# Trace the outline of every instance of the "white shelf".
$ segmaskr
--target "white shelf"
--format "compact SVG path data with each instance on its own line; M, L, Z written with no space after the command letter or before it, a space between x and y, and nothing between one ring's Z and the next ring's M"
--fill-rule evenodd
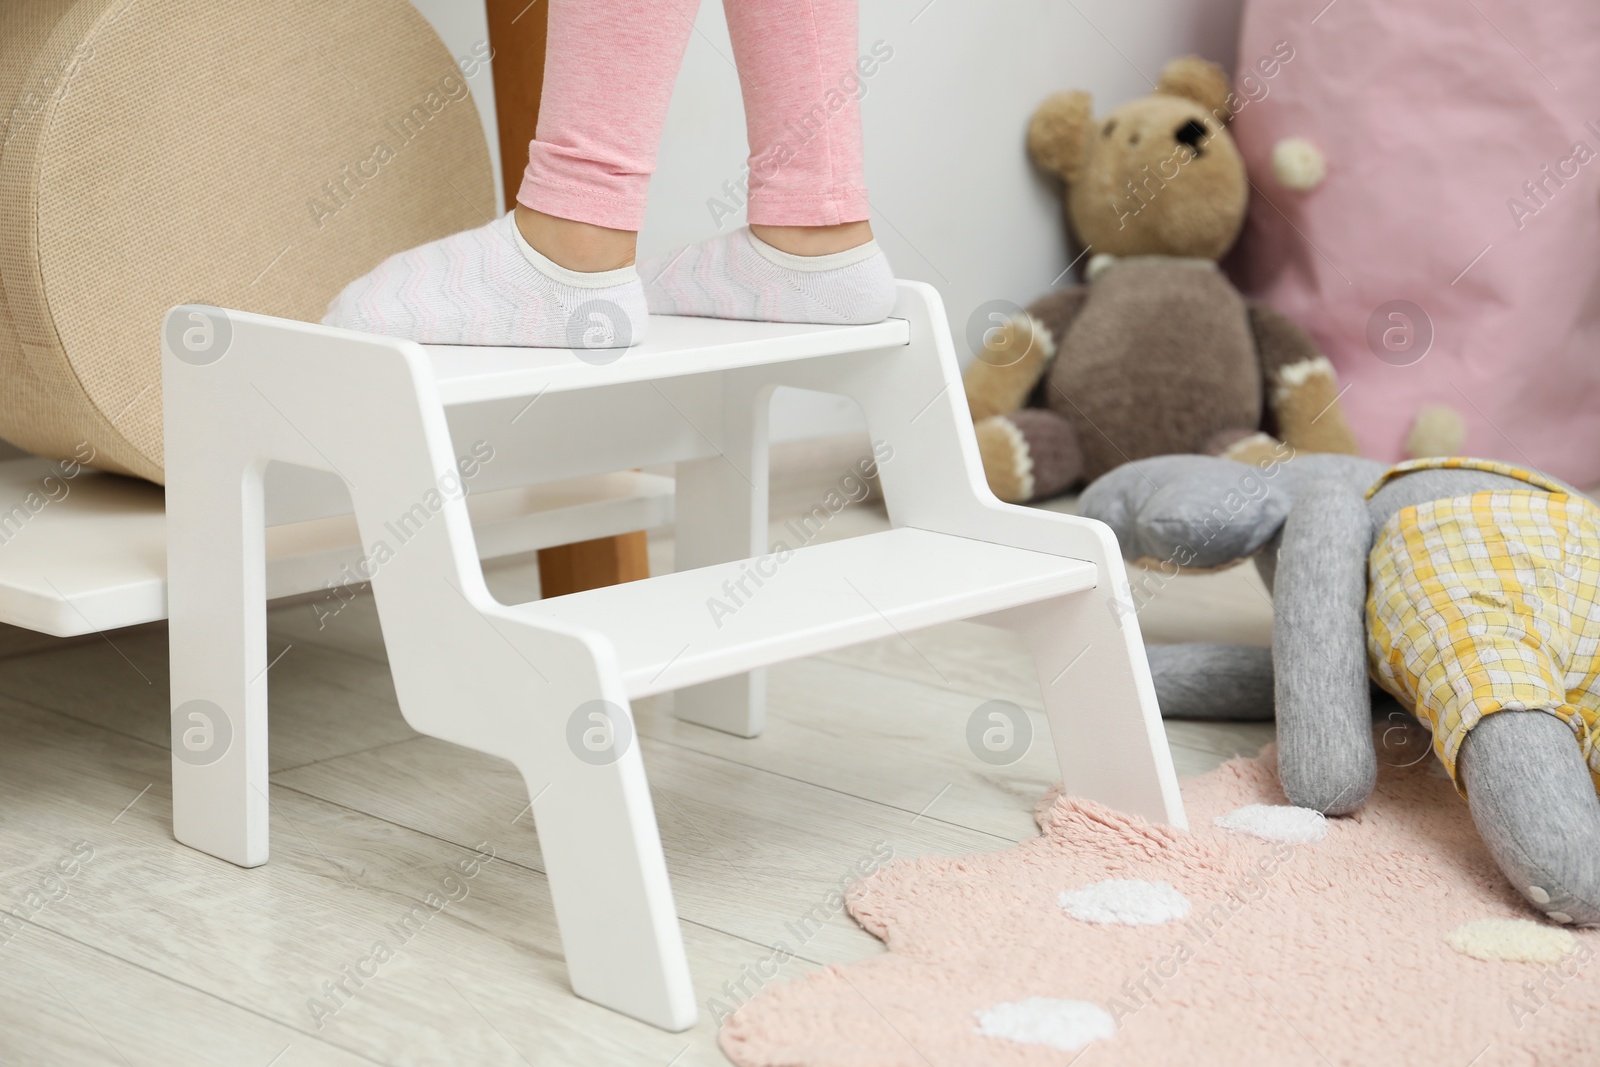
M66 481L57 476L48 484L57 499L30 513L24 502L32 492L45 499L45 478L54 468L47 460L29 458L0 463L0 500L13 510L0 512L0 622L65 637L166 619L166 523L163 489L147 482L88 472ZM466 498L481 558L489 559L666 524L672 520L673 480L639 472L622 473L470 495ZM307 593L346 581L344 567L354 568L362 555L353 516L347 514L270 527L266 531L267 591L270 598Z
M762 586L745 577L746 596L723 587L758 569L748 560L675 573L526 604L515 609L531 621L556 620L604 632L617 651L629 697L638 698L858 643L1081 591L1096 585L1096 567L1085 561L910 528L900 529L797 549L781 564L776 555L761 558ZM713 598L733 610L714 612Z
M615 350L590 351L583 360L570 349L552 349L422 345L431 361L440 398L446 406L660 379L910 344L910 327L903 318L862 326L817 326L669 316L651 316L647 340L602 365L589 360L609 357Z

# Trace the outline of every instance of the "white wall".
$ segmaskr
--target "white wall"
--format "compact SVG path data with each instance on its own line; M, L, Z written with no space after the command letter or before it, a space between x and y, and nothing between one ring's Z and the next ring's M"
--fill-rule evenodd
M1165 60L1192 51L1232 68L1241 0L867 0L862 0L861 39L863 52L880 39L895 50L892 58L868 81L863 110L873 227L900 277L929 281L940 289L964 360L966 318L984 301L1001 298L1025 304L1049 288L1069 262L1057 191L1028 165L1022 139L1031 110L1048 94L1065 89L1088 89L1100 111L1149 90ZM704 0L672 104L640 249L642 258L718 232L707 204L727 179L739 179L747 152L738 84L719 0ZM776 437L833 432L860 426L852 408L820 398L785 396L773 414ZM741 215L724 221L723 231L743 223Z

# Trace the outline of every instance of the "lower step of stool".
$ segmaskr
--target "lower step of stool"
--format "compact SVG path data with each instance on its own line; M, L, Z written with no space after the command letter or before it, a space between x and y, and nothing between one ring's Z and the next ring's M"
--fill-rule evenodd
M1093 588L1097 569L1089 562L917 529L903 528L529 603L515 609L533 623L552 619L604 633L616 649L630 699L669 691L774 664L949 621L969 618Z

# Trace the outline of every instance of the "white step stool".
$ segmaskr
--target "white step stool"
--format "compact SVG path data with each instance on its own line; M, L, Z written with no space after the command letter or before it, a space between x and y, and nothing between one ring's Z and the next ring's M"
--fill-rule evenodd
M388 523L421 502L434 514L381 562L372 583L401 710L415 730L513 761L526 780L573 989L582 996L669 1030L695 1022L693 991L628 701L672 689L679 716L749 736L761 730L763 666L954 619L975 618L1025 634L1035 661L1067 791L1179 827L1185 820L1118 548L1108 528L1091 520L1000 504L986 488L940 298L928 285L902 282L895 317L877 325L833 328L656 317L646 344L624 352L434 347L249 314L174 308L164 332L175 836L191 846L246 866L267 860L266 676L261 470L270 459L338 473L348 484L363 542L376 557ZM486 590L465 503L439 488L453 470L459 443L479 437L494 446L496 473L528 484L675 460L677 573L513 607L497 603ZM765 412L779 385L843 394L860 404L876 449L891 532L768 554ZM743 577L749 594L730 616L706 606ZM201 352L173 350L188 324L200 326Z

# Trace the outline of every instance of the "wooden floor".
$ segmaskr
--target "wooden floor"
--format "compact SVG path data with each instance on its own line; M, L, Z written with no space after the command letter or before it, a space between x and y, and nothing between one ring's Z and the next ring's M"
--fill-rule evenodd
M700 1005L701 1023L687 1034L666 1034L570 995L525 790L508 764L414 734L398 716L371 595L362 593L331 618L304 602L275 607L269 618L273 858L249 871L178 845L171 837L166 632L161 625L64 642L11 629L0 632L0 902L13 916L0 929L0 1064L228 1065L294 1067L312 1064L722 1064L709 1000L737 1003L722 987L743 981L781 939L799 952L779 978L883 951L842 912L812 932L802 924L858 862L887 844L897 857L998 849L1035 833L1029 811L1051 783L1055 765L1028 660L1010 635L960 623L786 665L772 671L769 731L748 741L675 721L669 695L634 706ZM1271 614L1251 568L1170 582L1141 615L1148 640L1269 640ZM964 725L976 705L1010 699L1033 715L1036 743L1017 765L993 768L967 751ZM1268 740L1269 727L1175 724L1168 731L1180 775L1196 774ZM775 474L774 524L822 499L855 456L823 450ZM505 601L536 595L536 567L526 561L495 570L490 584ZM828 539L883 528L882 514L869 504L848 508L825 528ZM449 902L416 930L399 924L430 893ZM653 569L670 569L671 536L651 539ZM466 879L455 867L477 850L494 855ZM393 955L373 960L379 940Z

